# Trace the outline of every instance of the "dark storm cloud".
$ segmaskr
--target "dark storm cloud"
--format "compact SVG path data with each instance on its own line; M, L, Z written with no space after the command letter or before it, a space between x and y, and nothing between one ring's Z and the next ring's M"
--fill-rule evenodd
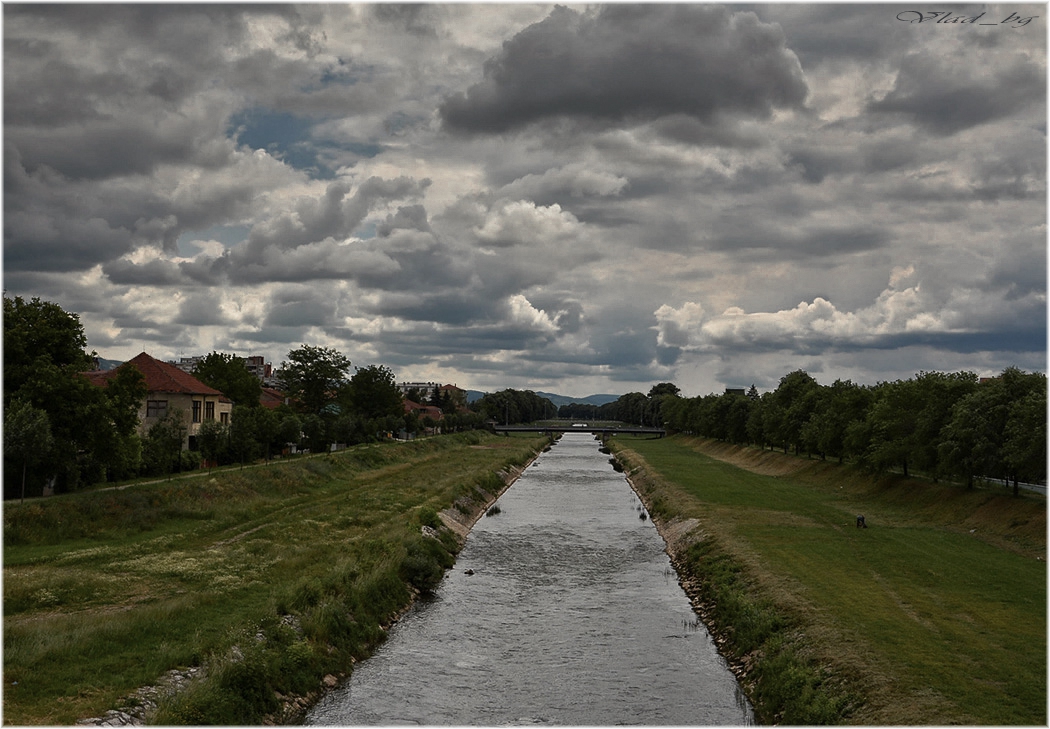
M767 119L775 108L801 108L807 93L805 78L778 27L761 23L752 13L735 13L723 7L696 5L610 5L588 14L558 6L546 20L526 28L504 44L500 54L485 63L485 79L464 93L447 98L440 113L448 129L467 132L505 132L545 119L568 117L607 121L642 120L684 114L715 127L723 115Z
M1034 64L1019 59L1007 67L990 69L952 63L919 52L904 57L893 89L883 97L868 104L868 110L875 113L895 115L936 134L954 134L964 129L1008 117L1033 104L1045 104L1046 73Z
M187 326L216 326L228 323L220 307L221 299L220 292L216 291L188 289L184 291L185 296L179 307L176 322Z
M837 227L818 227L795 229L747 219L742 216L725 219L717 226L709 244L712 249L727 251L766 251L775 258L818 258L835 255L856 253L873 250L886 246L892 238L888 231L865 224L853 226L845 225Z
M294 286L279 289L268 300L268 311L264 324L270 327L303 327L324 325L330 322L336 311L336 303L322 291L304 286Z
M156 259L137 265L125 259L121 258L104 264L102 270L112 283L120 285L174 286L186 284L187 280L178 265L166 260Z

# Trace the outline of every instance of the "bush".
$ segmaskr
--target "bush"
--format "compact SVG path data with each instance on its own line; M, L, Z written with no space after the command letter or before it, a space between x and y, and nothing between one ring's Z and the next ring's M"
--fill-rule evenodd
M425 504L418 512L419 523L424 526L430 527L436 530L443 526L437 511L434 507Z
M444 575L444 570L451 567L454 563L453 557L447 552L442 544L436 540L421 538L412 542L408 546L407 554L402 563L400 572L403 579L421 592L426 593L431 592L437 587Z

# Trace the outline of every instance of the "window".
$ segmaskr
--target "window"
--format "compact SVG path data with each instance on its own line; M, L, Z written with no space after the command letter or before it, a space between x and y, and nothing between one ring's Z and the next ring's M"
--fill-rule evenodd
M201 423L201 417L202 405L201 401L194 400L192 403L192 423Z
M146 416L151 417L162 418L166 416L167 412L168 401L164 400L148 400Z
M210 401L205 403L205 418L208 420L214 420L215 417L214 410L215 403Z
M220 413L220 422L224 425L229 423L229 413L225 412L221 412L223 413Z

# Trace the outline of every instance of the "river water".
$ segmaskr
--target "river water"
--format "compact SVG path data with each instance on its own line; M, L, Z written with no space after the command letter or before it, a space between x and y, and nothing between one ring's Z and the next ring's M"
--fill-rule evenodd
M480 519L434 596L418 602L390 631L389 639L372 657L358 665L349 681L322 699L305 718L306 725L620 725L752 725L751 709L677 581L661 539L623 475L615 472L592 436L566 435L548 452L541 455L497 502L500 513Z

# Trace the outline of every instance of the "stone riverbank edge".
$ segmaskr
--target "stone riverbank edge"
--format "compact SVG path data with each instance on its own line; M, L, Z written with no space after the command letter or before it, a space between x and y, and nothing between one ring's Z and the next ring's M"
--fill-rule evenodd
M148 724L160 701L186 689L192 681L204 678L204 670L198 666L185 669L172 669L159 678L156 685L142 687L125 697L118 708L109 710L101 716L80 719L75 723L79 726L99 726L108 727L143 726ZM511 465L497 472L503 485L494 493L476 489L477 499L463 497L438 514L442 522L456 537L461 546L474 525L536 459L543 452L550 448L534 452L522 465ZM350 676L349 672L336 675L330 673L322 679L317 690L304 696L280 696L281 709L263 723L269 725L291 725L301 723L308 710L326 694L339 686ZM418 592L412 589L412 598L390 622L382 627L386 633L413 605ZM297 621L294 616L284 616L282 620L298 630ZM431 527L423 526L422 532L434 536Z

